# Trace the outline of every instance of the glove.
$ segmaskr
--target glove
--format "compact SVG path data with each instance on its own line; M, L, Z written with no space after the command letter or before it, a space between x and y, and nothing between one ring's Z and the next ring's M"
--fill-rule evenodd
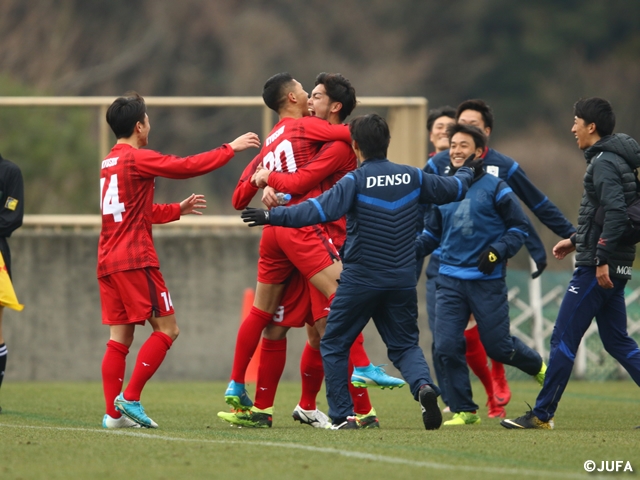
M531 274L531 278L534 279L540 276L546 268L547 267L547 263L541 262L543 263L538 263L536 264L537 270Z
M261 225L270 224L270 218L269 211L267 210L249 207L242 211L241 216L242 219L246 224L247 222L249 227L253 227Z
M486 275L490 275L494 270L497 264L501 261L497 251L491 247L486 250L479 255L478 260L479 263L478 267L479 271Z
M475 154L472 154L467 158L463 164L463 166L470 168L474 171L474 178L479 177L483 172L483 159L481 158L475 159Z

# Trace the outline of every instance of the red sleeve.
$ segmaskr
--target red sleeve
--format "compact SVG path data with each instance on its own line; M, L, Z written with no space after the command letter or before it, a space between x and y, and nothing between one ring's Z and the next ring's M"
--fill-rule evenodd
M338 141L326 143L311 161L306 165L292 173L284 172L271 172L268 178L268 184L278 191L298 195L303 195L322 182L323 180L332 175L351 159L353 153L351 147L347 143Z
M237 210L242 210L247 207L255 195L259 188L253 185L250 180L257 168L258 164L262 162L262 155L258 154L247 166L243 172L233 193L232 200L233 207Z
M152 209L152 224L162 224L167 223L178 220L181 216L179 203L174 203L172 204L153 204Z
M225 165L234 155L233 149L227 144L223 144L222 146L210 151L182 158L174 155L165 155L152 150L137 150L134 155L136 166L143 177L154 177L158 176L167 178L178 179L184 179L199 176L221 167Z
M321 142L336 141L342 141L351 146L351 139L348 125L342 124L333 125L326 121L314 116L308 116L301 119L302 124L304 127L304 135L308 140Z

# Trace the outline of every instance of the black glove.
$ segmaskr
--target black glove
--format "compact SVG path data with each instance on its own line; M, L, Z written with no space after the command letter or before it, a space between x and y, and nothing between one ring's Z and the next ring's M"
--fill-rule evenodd
M542 262L536 264L537 270L531 274L531 278L534 279L540 276L546 268L547 267L547 263Z
M252 208L253 207L249 207L241 212L241 217L246 224L247 222L249 227L253 227L261 225L270 224L270 215L268 210Z
M463 166L468 167L474 170L474 178L479 177L483 172L483 159L481 158L475 159L475 154L472 154L467 158L463 164Z
M478 267L479 271L486 275L490 275L494 271L495 267L500 261L500 257L497 251L491 247L486 250L479 255L478 260L479 263Z

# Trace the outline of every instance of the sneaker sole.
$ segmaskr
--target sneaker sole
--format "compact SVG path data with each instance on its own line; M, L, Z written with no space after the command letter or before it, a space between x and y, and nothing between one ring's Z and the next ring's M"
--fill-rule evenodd
M424 390L419 393L419 402L424 410L422 413L423 421L426 430L432 430L439 429L442 424L442 414L437 402L437 394L432 390L424 392Z
M443 425L448 427L451 426L473 426L478 425L481 423L481 419L478 419L477 421L470 423L450 423L450 421L444 422L444 424Z
M383 385L367 383L359 381L351 381L352 385L357 388L379 388L383 389L388 388L391 390L394 388L402 388L405 384L389 386L385 385Z

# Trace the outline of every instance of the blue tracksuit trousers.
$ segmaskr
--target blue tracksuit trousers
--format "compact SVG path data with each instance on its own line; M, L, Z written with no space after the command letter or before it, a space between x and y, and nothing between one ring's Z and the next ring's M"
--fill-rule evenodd
M406 290L377 290L363 286L343 283L339 285L332 303L325 333L321 341L321 350L325 375L330 417L334 420L354 415L353 404L348 388L348 360L350 347L371 317L388 350L388 357L409 384L411 391L416 401L420 386L428 383L439 394L439 389L433 383L428 365L419 344L419 331L417 323L417 296L415 288Z
M441 274L438 278L437 289L435 337L436 341L436 354L442 363L450 408L452 412L476 411L478 407L473 401L466 356L466 346L464 334L471 312L475 316L481 340L489 357L502 363L514 366L530 375L536 375L541 369L542 357L516 337L510 335L510 322L506 283L504 279L486 280L463 280Z
M584 334L595 316L602 342L607 352L617 360L629 373L635 382L640 386L640 351L636 342L627 333L627 318L624 294L626 280L610 277L615 287L607 290L599 286L595 277L596 267L580 267L576 269L562 302L551 339L549 364L546 374L544 385L537 398L533 412L541 421L547 421L553 417L571 375L576 353Z

